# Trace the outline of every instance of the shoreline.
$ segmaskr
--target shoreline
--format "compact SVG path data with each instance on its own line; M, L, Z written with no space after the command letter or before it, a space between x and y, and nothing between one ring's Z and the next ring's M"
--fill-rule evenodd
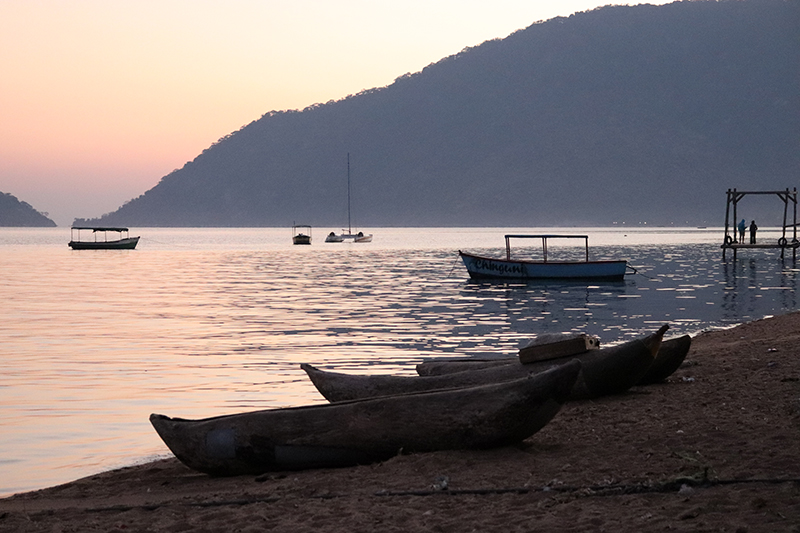
M664 383L635 388L621 395L568 403L547 426L520 445L488 450L439 452L398 456L382 463L348 468L308 470L216 479L191 471L172 457L107 471L49 488L17 494L0 499L0 530L30 531L77 530L85 531L146 530L262 531L270 528L295 531L412 530L597 530L634 531L662 529L684 531L800 531L800 345L800 311L697 334L683 366ZM432 488L443 475L449 479L447 491Z

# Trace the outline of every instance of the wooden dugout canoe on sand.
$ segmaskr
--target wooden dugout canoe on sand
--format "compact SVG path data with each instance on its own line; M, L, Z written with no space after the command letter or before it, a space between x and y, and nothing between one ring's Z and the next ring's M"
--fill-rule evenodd
M645 374L637 381L635 385L647 385L664 381L678 369L683 362L691 346L691 335L682 336L662 341L655 358ZM500 365L515 364L519 362L517 356L492 359L451 359L443 358L424 362L417 365L416 370L420 376L429 376L450 374L458 372L477 370ZM581 359L594 356L590 350L583 353L552 360L550 362L564 361L574 358Z
M523 365L516 359L508 364L495 365L480 369L439 375L424 376L358 375L324 371L307 364L301 365L321 394L331 402L337 402L436 389L473 386L481 384L509 381L531 374L536 374L576 359L581 362L582 370L569 395L569 399L584 399L623 392L638 382L651 366L661 343L662 337L668 326L664 325L654 334L616 346L591 351L564 359L537 362Z
M452 449L487 448L511 444L526 439L542 428L556 415L579 375L581 364L575 361L541 374L511 381L466 388L382 397L368 400L267 410L195 420L189 420L152 414L150 420L158 434L179 460L194 470L214 475L256 474L268 471L356 465L384 460L401 452L423 452Z
M647 385L664 381L678 369L684 361L691 346L691 335L685 335L683 336L663 341L659 350L653 363L645 374L637 383L637 385Z

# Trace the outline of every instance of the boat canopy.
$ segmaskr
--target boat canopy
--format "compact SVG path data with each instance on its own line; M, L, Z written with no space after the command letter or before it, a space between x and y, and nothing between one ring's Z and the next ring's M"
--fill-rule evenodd
M538 234L534 235L528 234L505 234L506 252L506 261L511 259L510 239L515 238L521 238L525 239L530 238L537 238L542 239L543 253L544 262L547 262L547 240L556 238L561 239L584 239L585 249L585 260L589 262L588 239L588 235L573 235L551 234Z
M103 232L107 231L118 232L128 232L130 228L122 227L84 227L74 226L70 229L75 230L91 230L94 232Z

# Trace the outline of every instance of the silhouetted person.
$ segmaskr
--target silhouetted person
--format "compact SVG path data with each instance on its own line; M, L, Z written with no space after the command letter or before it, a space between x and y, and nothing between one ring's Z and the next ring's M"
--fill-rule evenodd
M749 227L750 235L750 244L756 244L756 232L758 228L754 220L751 223Z
M738 242L740 243L744 243L745 231L746 226L745 219L742 219L738 225L739 238Z

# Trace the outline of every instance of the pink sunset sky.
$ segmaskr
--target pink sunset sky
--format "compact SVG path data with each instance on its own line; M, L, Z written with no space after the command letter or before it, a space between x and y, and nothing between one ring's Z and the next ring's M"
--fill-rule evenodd
M75 217L98 217L155 186L164 175L182 166L215 141L272 110L297 109L389 84L398 77L489 39L501 38L534 22L599 7L610 2L567 0L385 0L2 0L0 10L0 188L46 213L60 226L69 226Z

